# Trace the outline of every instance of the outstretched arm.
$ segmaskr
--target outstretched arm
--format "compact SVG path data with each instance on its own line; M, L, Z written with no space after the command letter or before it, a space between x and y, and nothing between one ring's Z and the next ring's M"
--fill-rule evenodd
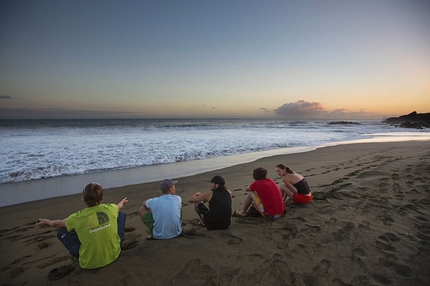
M59 228L66 227L66 218L62 220L56 220L44 219L40 218L37 222L36 225L41 226L50 225L48 226Z
M189 202L192 203L198 203L202 202L204 203L209 201L212 197L213 193L212 192L200 193L202 192L197 192L197 193L190 197Z
M126 203L128 203L128 201L127 197L123 197L125 198L122 198L120 202L118 204L118 211L119 211L123 208Z

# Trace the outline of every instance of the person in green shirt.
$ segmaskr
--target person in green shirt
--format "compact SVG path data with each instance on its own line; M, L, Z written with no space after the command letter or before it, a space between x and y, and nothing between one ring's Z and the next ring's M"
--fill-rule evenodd
M117 259L121 251L121 243L124 239L124 233L126 216L124 212L119 212L128 201L128 198L123 198L117 205L113 204L101 204L103 197L103 189L101 185L97 183L90 183L85 186L82 196L87 208L79 211L62 220L52 220L40 218L36 224L39 226L49 226L59 228L57 235L59 239L72 255L77 258L81 267L85 269L91 269L103 267L111 263Z

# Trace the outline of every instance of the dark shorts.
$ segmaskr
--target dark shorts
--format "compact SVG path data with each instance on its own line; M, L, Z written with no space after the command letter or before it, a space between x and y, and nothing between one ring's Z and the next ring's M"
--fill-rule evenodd
M207 208L205 204L201 203L200 202L197 206L197 210L200 216L204 223L205 221L205 216L208 216L210 214L210 210Z
M151 212L144 214L141 218L142 222L147 226L151 233L152 236L153 232L153 228L154 222L153 216Z

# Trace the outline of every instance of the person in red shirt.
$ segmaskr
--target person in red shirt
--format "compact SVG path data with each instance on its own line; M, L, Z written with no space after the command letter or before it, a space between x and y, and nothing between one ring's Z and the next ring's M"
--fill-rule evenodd
M268 170L260 167L253 170L253 177L255 181L250 185L246 189L248 195L244 203L243 208L234 212L233 216L246 216L247 210L252 204L255 209L264 217L268 219L275 219L280 217L283 213L285 209L285 205L280 191L276 183L271 179L267 177Z

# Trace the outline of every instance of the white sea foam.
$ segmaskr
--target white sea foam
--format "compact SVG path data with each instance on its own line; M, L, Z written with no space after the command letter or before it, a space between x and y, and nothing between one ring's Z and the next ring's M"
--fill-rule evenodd
M0 183L13 183L46 178L70 175L87 174L105 171L178 162L182 162L263 151L305 146L316 146L344 141L363 139L380 134L406 134L414 136L430 134L426 130L415 132L390 126L374 121L361 121L357 124L345 125L337 124L333 125L323 121L301 121L224 119L158 120L143 120L74 120L10 121L0 122Z

